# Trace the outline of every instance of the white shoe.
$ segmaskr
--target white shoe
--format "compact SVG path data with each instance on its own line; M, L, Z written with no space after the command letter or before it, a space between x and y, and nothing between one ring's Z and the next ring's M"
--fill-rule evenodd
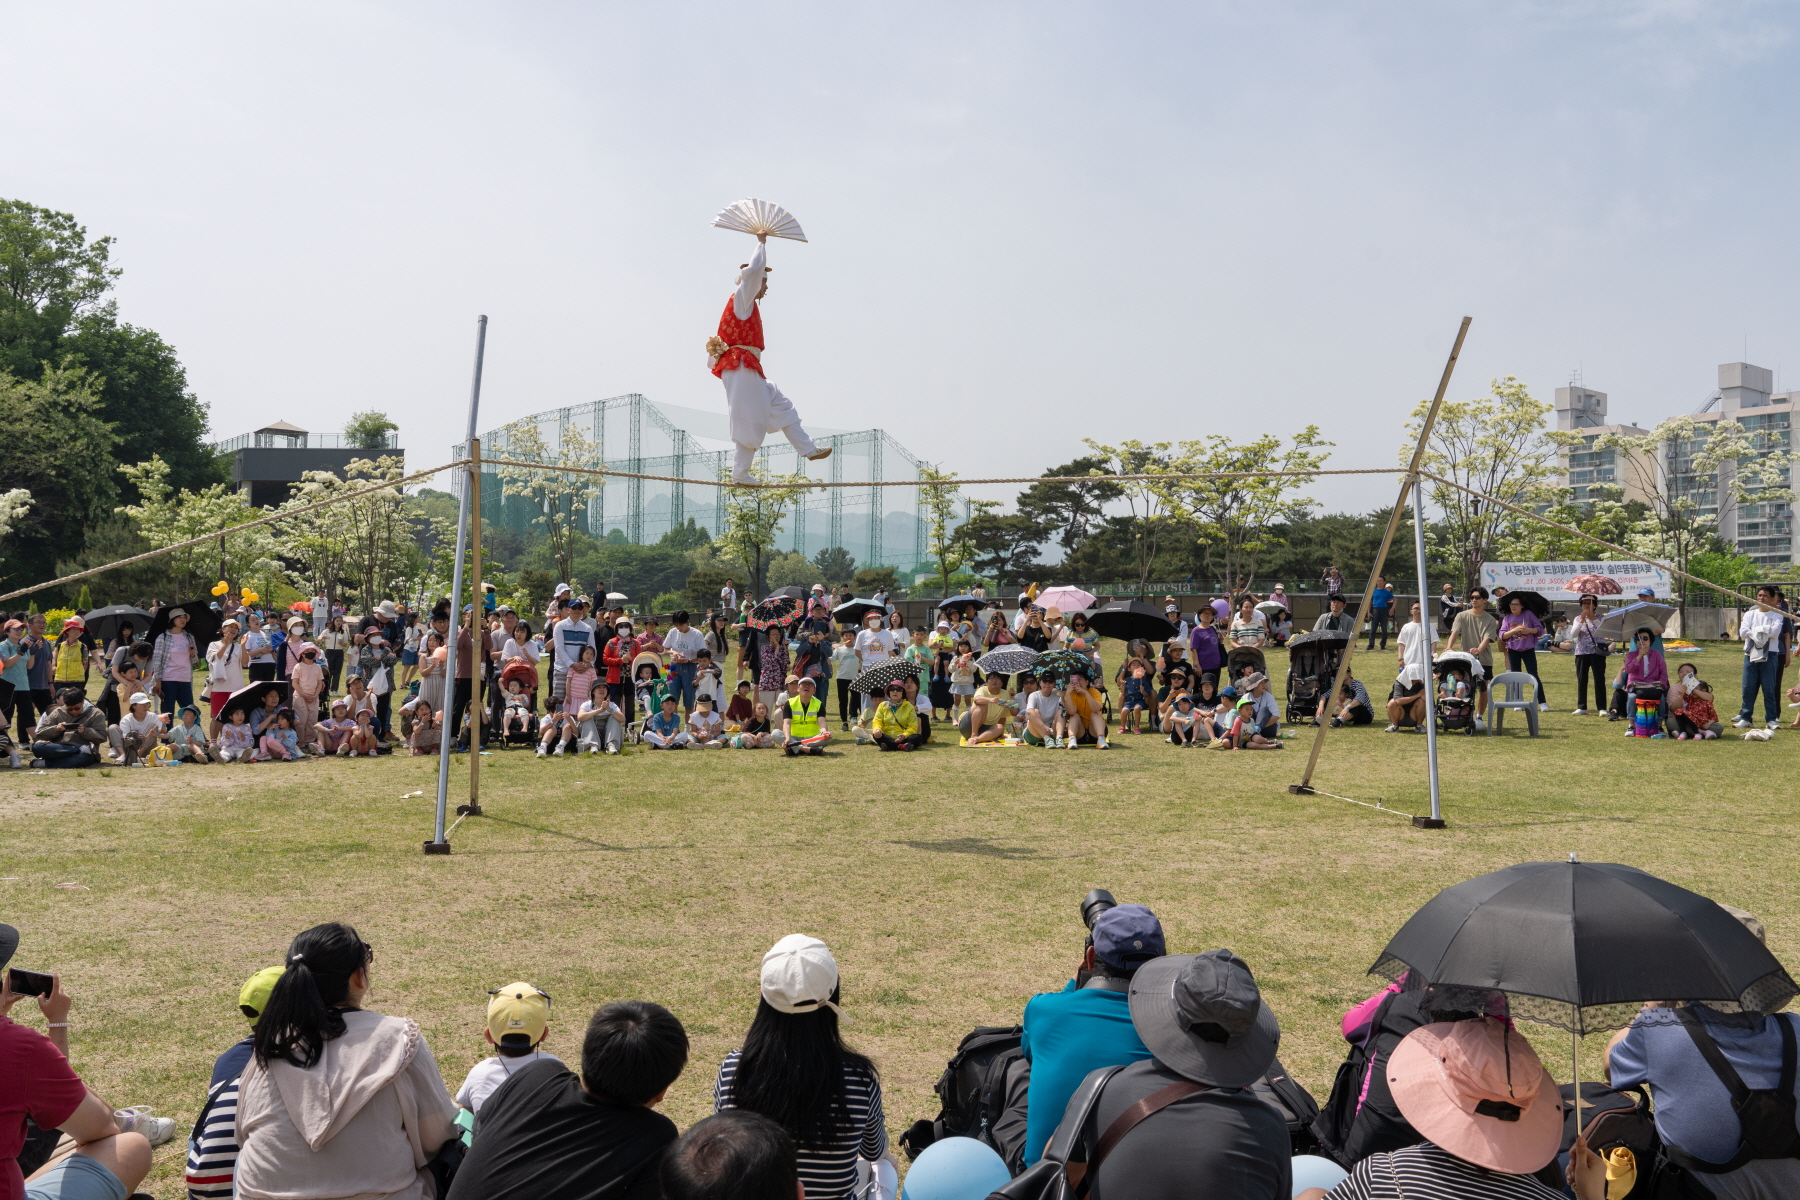
M136 1106L113 1112L115 1123L122 1133L135 1132L145 1137L152 1146L158 1146L172 1140L175 1124L172 1118L153 1116L149 1106Z
M606 753L616 755L620 753L619 747L610 745L607 746L605 751Z
M824 447L818 449L812 454L805 456L808 461L819 461L829 458L833 452L833 447Z
M1078 747L1078 737L1070 737L1063 740L1063 747L1072 749Z
M1766 723L1766 728L1771 731L1780 729L1780 722L1777 720L1771 720Z
M1741 717L1734 720L1732 724L1734 728L1742 729L1749 728L1752 723L1748 720Z
M741 486L755 486L759 481L751 475L735 472L731 475L733 484Z
M1584 708L1578 708L1572 711L1571 715L1580 716L1588 715L1588 711Z
M539 742L537 749L536 756L540 758L548 756L548 748L546 744Z
M1548 713L1550 709L1547 703L1540 703L1538 706L1538 711L1542 713Z
M1486 722L1480 717L1474 719L1474 727L1477 732L1485 732L1487 728Z
M23 761L20 754L15 750L10 756L10 766L14 769L20 769L23 765Z
M1098 748L1103 750L1109 748L1108 743L1104 736L1100 736L1097 740L1096 744Z
M553 756L565 756L567 742L558 742L552 752Z

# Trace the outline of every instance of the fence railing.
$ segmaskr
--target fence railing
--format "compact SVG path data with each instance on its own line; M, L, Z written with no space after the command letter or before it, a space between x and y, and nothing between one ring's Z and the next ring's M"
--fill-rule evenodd
M213 448L216 453L231 453L238 450L254 448L289 449L365 449L372 453L399 448L397 431L390 431L383 436L383 444L379 447L367 447L362 441L348 438L341 433L310 433L296 434L274 433L251 433L214 443Z

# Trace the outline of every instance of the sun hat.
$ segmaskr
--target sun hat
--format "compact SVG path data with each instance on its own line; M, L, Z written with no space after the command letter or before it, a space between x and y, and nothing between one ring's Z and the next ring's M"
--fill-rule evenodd
M760 978L761 997L779 1012L793 1014L817 1012L823 1006L843 1017L843 1012L831 998L838 985L838 969L826 943L807 935L791 934L781 939L763 956Z
M1164 612L1169 613L1175 613L1179 611L1178 606L1172 603L1166 605Z
M1244 692L1251 691L1257 686L1268 682L1268 677L1260 672L1254 672L1243 679L1242 683Z
M795 674L788 674L784 680L784 684L797 684L800 680L799 676Z
M241 628L241 623L234 617L227 616L221 622L221 629L226 625L230 625L236 627Z
M345 698L341 697L331 702L330 708L334 711L341 707L346 709L349 705L349 701Z
M134 706L141 704L148 706L154 703L148 693L138 692L132 695L128 702L128 706Z
M924 1150L908 1169L899 1200L982 1200L1011 1180L1010 1170L992 1147L972 1137L953 1136L938 1139Z
M1196 955L1173 955L1149 960L1135 974L1130 982L1129 1003L1133 1026L1158 1062L1188 1079L1213 1087L1245 1087L1262 1077L1274 1061L1280 1037L1279 1021L1263 1000L1249 967L1229 950L1219 949Z
M276 982L283 974L286 968L279 966L265 967L253 975L243 984L238 997L238 1006L248 1019L257 1021L266 1007Z
M1157 917L1148 907L1140 904L1123 904L1106 910L1096 919L1092 932L1095 956L1111 966L1124 971L1151 959L1162 957L1166 952L1164 933Z
M78 615L72 615L64 619L63 624L65 628L72 627L85 630L85 620Z
M377 610L381 616L391 619L397 615L397 608L395 604L392 600L383 600L377 606Z
M1512 1030L1498 1019L1484 1018L1426 1025L1411 1032L1392 1053L1387 1069L1391 1093L1403 1117L1425 1138L1456 1157L1486 1169L1509 1174L1529 1174L1543 1168L1558 1152L1565 1123L1559 1088L1524 1037L1512 1046Z
M491 991L487 1011L487 1030L496 1045L536 1045L546 1033L551 1011L551 1000L547 993L527 982L519 981Z
M571 586L565 582L559 582L554 589L553 598L569 594L572 590Z

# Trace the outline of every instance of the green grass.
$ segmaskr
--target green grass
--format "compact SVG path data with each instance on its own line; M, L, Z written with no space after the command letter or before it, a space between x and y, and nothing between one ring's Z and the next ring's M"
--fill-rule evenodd
M1800 947L1795 800L1800 734L1780 733L1772 743L1631 741L1603 718L1574 718L1571 660L1546 660L1553 711L1541 739L1445 737L1441 750L1447 830L1424 832L1389 813L1285 791L1301 775L1310 730L1283 752L1224 754L1127 736L1113 752L933 748L908 756L845 746L825 759L787 760L772 752L630 753L618 759L548 759L510 751L481 759L485 815L455 829L453 856L428 858L435 758L0 776L0 917L24 931L18 966L61 971L77 1001L71 1040L76 1067L115 1104L148 1103L186 1123L197 1112L213 1057L244 1032L234 999L243 978L280 958L294 932L322 920L350 920L377 949L372 1006L418 1019L452 1088L478 1057L486 989L521 977L553 993L558 1016L548 1048L573 1058L585 1018L602 1002L635 996L665 1003L687 1023L694 1053L666 1108L684 1126L707 1111L713 1072L753 1014L759 955L785 932L825 937L842 965L850 1038L882 1067L891 1134L936 1111L930 1088L960 1035L975 1024L1012 1023L1030 994L1062 985L1082 948L1078 900L1096 885L1157 910L1179 952L1227 945L1249 960L1284 1027L1282 1059L1322 1099L1342 1051L1338 1016L1373 987L1365 971L1399 923L1442 886L1518 861L1567 857L1628 862L1759 914L1785 961ZM1424 812L1423 739L1370 728L1332 732L1315 783L1333 792L1409 812ZM1695 656L1730 715L1738 657L1729 646ZM149 1191L180 1196L180 1141L160 1151ZM1567 1078L1567 1037L1527 1026L1552 1070ZM467 758L457 758L451 800L467 798ZM1362 672L1384 695L1390 657Z

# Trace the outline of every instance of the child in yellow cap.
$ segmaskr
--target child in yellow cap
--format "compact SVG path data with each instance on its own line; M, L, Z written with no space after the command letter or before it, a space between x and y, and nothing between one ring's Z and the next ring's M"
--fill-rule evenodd
M543 1060L561 1062L554 1056L537 1048L547 1037L551 1006L549 995L528 982L519 981L490 992L484 1040L498 1049L498 1055L484 1060L472 1067L455 1097L455 1103L472 1113L513 1074L532 1063Z

